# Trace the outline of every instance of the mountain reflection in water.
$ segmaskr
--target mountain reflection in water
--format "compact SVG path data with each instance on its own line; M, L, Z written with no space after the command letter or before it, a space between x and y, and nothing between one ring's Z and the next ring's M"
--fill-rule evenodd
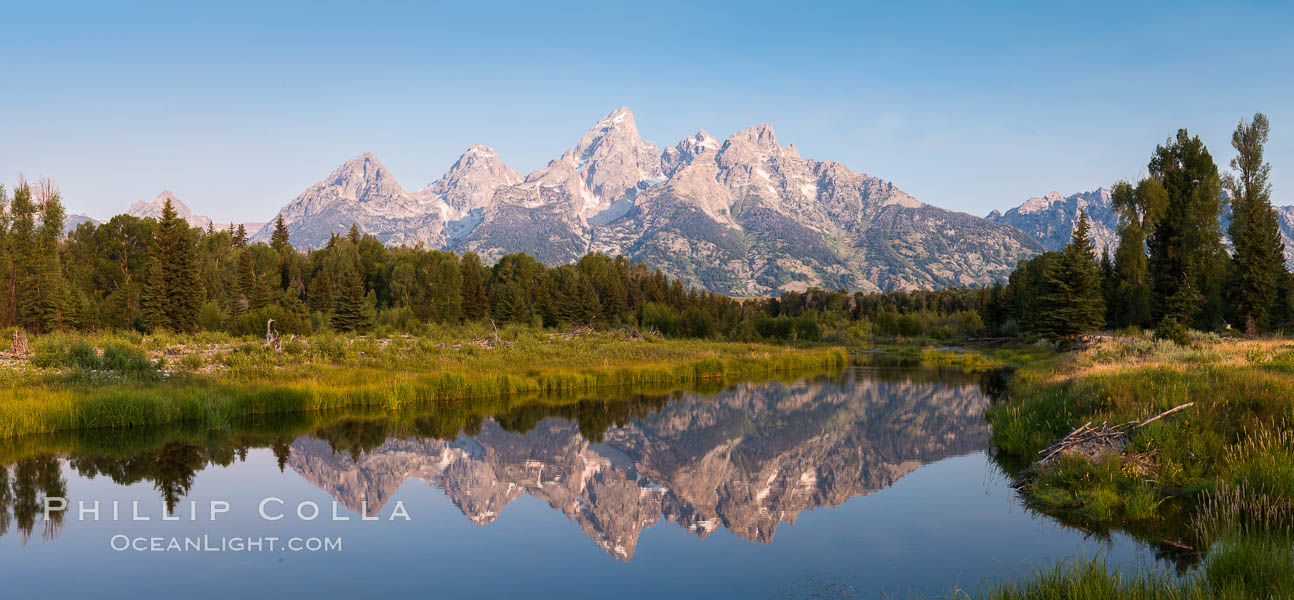
M0 472L0 536L14 523L25 539L38 523L41 495L64 496L62 462L84 478L104 476L121 485L149 480L171 509L184 498L203 469L245 459L249 448L272 447L280 468L294 471L353 511L376 515L406 481L418 478L440 489L472 522L483 526L495 520L510 503L526 493L560 512L608 554L626 562L634 555L640 532L664 519L704 538L721 527L744 539L770 544L779 523L793 523L803 510L834 506L884 488L926 463L983 449L989 430L981 415L989 402L976 381L944 373L851 369L840 375L790 383L739 384L710 395L691 393L547 406L535 403L492 418L473 418L449 431L432 416L397 425L380 418L343 418L307 431L261 426L239 431L105 432L78 434L70 452L29 454ZM46 538L57 534L59 521L43 525Z

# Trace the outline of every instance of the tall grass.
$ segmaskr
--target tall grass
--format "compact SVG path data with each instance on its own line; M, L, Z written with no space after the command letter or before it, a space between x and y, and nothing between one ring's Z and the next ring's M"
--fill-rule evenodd
M1294 552L1290 545L1265 538L1223 540L1210 552L1201 569L1181 577L1153 570L1126 573L1110 568L1103 557L1080 557L1042 568L1033 568L1021 577L1005 576L992 580L973 594L960 589L948 594L948 598L981 598L987 600L1165 600L1223 599L1228 600L1280 598L1294 598Z
M78 339L75 335L41 340L42 364L56 371L23 374L0 383L0 438L81 428L117 428L185 422L222 423L249 416L322 411L353 406L395 411L410 405L448 404L532 395L569 395L607 388L652 388L762 378L844 367L848 357L835 348L797 349L767 345L688 341L637 341L610 334L559 339L533 331L515 329L502 332L503 345L495 347L412 338L379 339L326 336L288 343L280 354L251 341L212 340L222 348L209 354L198 367L214 369L208 374L168 372L164 378L69 379L67 371L83 371L80 361L92 361L81 348L90 343L119 344L124 348L151 348L154 354L172 351L174 345L115 339Z

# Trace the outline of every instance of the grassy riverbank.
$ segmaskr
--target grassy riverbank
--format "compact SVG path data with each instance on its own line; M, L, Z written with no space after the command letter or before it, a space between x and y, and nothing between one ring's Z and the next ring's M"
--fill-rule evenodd
M1008 399L989 408L994 445L1011 471L1018 471L1039 457L1039 451L1085 424L1118 426L1142 421L1191 402L1187 408L1141 427L1127 427L1126 446L1094 457L1067 455L1054 463L1027 470L1022 492L1034 508L1090 530L1124 529L1144 540L1196 552L1202 568L1185 579L1161 579L1150 575L1120 576L1090 563L1067 564L1003 584L984 597L994 598L1089 598L1294 597L1294 503L1294 341L1281 339L1243 340L1196 334L1188 347L1139 335L1100 340L1079 351L1043 356L1019 369L1010 383Z
M1224 490L1242 489L1271 496L1271 501L1294 502L1294 438L1289 425L1294 421L1294 340L1226 340L1199 335L1191 347L1138 337L1103 341L1083 351L1057 356L1018 370L1010 388L1011 400L990 409L994 445L1007 454L1032 459L1043 448L1085 423L1117 425L1142 420L1186 403L1194 403L1190 408L1131 432L1125 455L1094 462L1076 458L1062 460L1056 468L1040 474L1028 496L1043 506L1075 509L1094 519L1142 520L1156 518L1165 500L1183 498L1200 500Z
M1273 544L1270 540L1228 540L1217 545L1198 570L1184 576L1176 576L1160 572L1121 573L1099 557L1075 558L1032 571L1019 577L998 579L988 582L976 591L958 590L945 595L954 599L1013 600L1241 600L1294 597L1294 570L1289 569L1294 560L1294 553L1288 545Z
M556 335L525 328L508 328L496 334L476 327L443 331L435 337L374 339L319 336L285 341L281 353L258 342L214 335L179 338L146 338L129 334L43 336L34 340L29 361L9 361L0 372L0 438L81 428L114 428L201 421L217 427L235 418L360 406L393 411L412 405L440 404L445 411L466 410L474 403L522 402L530 395L566 396L607 388L661 388L795 375L842 367L848 359L842 350L828 347L798 348L760 344L642 338L619 332Z

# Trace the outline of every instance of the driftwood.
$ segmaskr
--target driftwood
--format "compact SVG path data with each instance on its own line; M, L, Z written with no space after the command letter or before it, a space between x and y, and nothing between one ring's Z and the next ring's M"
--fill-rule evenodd
M1194 401L1170 409L1141 421L1131 421L1112 427L1106 422L1097 427L1088 422L1073 431L1060 440L1039 451L1040 458L1022 472L1012 485L1018 489L1027 485L1035 474L1054 465L1062 457L1068 455L1084 456L1090 460L1097 460L1109 456L1119 456L1138 471L1150 471L1154 465L1154 452L1141 455L1126 456L1126 449L1130 440L1130 435L1139 429L1162 418L1194 406Z
M581 336L594 334L594 329L592 325L585 325L587 326L577 328L567 332L561 333L551 333L547 335L551 339L556 339L569 340Z
M27 336L23 330L19 329L14 332L12 339L10 352L17 358L24 358L28 356L29 352L29 346Z
M276 352L281 353L283 351L281 335L273 330L272 327L273 319L269 319L267 322L267 331L265 341L265 346L269 348L273 348Z

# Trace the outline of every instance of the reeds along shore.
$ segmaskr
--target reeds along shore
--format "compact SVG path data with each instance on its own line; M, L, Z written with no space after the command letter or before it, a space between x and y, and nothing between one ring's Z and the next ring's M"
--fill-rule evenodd
M1294 371L1294 341L1280 338L1237 339L1193 332L1188 344L1152 339L1145 333L1095 339L1085 348L1039 360L1018 370L1009 386L1008 399L992 406L987 413L1000 461L1021 476L1017 483L1031 506L1091 532L1121 529L1140 539L1194 554L1201 568L1182 579L1151 574L1120 575L1093 561L1068 563L1001 584L983 598L1193 598L1294 598ZM1117 442L1101 446L1052 444L1068 435L1074 440L1090 429L1119 432Z
M394 412L412 405L436 404L446 410L462 410L471 405L498 401L524 402L528 396L549 396L548 401L605 388L656 388L805 374L844 366L848 360L844 350L829 347L797 348L757 344L645 338L617 332L564 335L514 327L493 335L377 339L324 336L286 340L281 351L259 342L212 335L177 338L146 338L131 334L58 334L33 339L28 360L10 360L0 372L0 438L83 428L117 428L199 421L219 428L233 419L259 415L321 411L345 407L373 407Z

